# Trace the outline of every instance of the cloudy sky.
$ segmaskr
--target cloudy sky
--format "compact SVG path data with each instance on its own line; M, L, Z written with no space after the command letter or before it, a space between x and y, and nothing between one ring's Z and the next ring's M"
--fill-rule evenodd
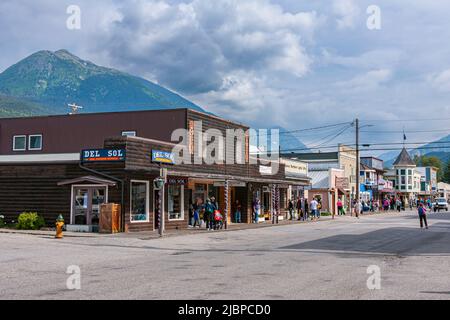
M350 121L357 117L374 126L362 133L363 142L401 142L402 133L390 131L425 131L407 133L410 142L429 141L450 134L450 1L439 1L373 0L339 0L329 1L307 0L128 0L124 1L104 0L91 1L83 0L1 0L0 5L0 71L35 51L66 49L84 59L144 77L179 93L211 112L258 127L271 127L276 125L292 130ZM66 26L68 5L78 5L81 9L81 30L69 30ZM298 137L311 145L323 143L340 128L316 133L297 133ZM366 23L369 16L366 8L376 4L381 10L381 30L369 30ZM348 132L333 142L352 141L351 131ZM437 122L424 119L442 119Z

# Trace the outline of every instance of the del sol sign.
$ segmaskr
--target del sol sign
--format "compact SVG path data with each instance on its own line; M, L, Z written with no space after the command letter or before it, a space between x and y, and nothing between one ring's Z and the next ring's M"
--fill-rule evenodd
M175 164L175 158L173 153L159 150L152 150L152 162L156 163Z
M81 153L81 162L114 162L125 161L126 151L122 149L92 149L90 150L83 150Z

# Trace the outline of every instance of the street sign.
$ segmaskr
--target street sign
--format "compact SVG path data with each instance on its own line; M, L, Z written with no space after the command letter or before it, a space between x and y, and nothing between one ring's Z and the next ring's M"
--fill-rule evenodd
M80 157L81 162L116 162L125 161L126 151L122 149L92 149L88 150L82 150Z

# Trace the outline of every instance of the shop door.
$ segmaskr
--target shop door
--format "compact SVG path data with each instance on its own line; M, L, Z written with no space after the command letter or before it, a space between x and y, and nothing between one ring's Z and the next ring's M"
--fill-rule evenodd
M106 202L106 187L74 187L73 196L73 224L78 225L98 225L99 223L100 205Z

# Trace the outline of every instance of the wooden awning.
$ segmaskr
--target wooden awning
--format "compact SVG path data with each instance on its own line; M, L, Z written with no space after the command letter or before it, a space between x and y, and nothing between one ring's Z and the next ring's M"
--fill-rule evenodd
M113 181L102 178L101 178L94 176L85 176L77 178L63 181L57 183L58 186L72 185L75 184L82 184L86 183L111 186L116 186L117 183Z

